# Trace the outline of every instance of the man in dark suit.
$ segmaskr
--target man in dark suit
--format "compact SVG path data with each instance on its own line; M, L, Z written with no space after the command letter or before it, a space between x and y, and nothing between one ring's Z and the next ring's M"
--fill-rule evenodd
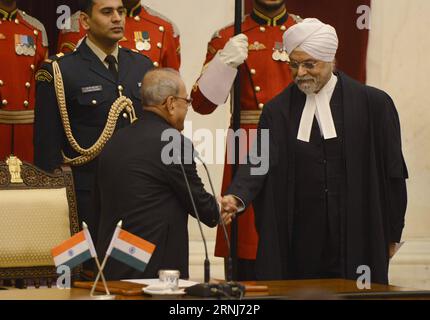
M191 156L194 151L191 142L179 133L184 129L184 120L191 101L187 97L185 86L178 73L172 69L154 69L146 74L142 85L143 117L130 126L119 131L108 143L100 156L98 171L98 205L100 212L99 236L96 248L101 257L105 254L118 221L122 220L124 229L156 245L156 249L145 271L142 273L114 260L109 260L105 269L106 278L113 280L132 278L155 278L160 269L178 269L181 273L181 278L188 278L188 214L195 215L179 161L183 164L201 221L209 227L215 227L219 221L218 206L213 196L206 192L196 170L196 166ZM172 154L182 155L176 158ZM230 222L227 215L224 220Z
M87 31L88 36L77 50L67 55L60 54L49 59L36 74L37 88L35 123L35 164L45 170L51 171L63 164L72 165L78 205L79 220L87 223L92 235L96 238L98 217L94 214L92 195L97 156L114 131L131 123L141 114L140 108L133 109L141 105L139 92L143 76L152 66L151 60L128 49L119 48L118 43L124 34L125 9L121 0L85 0L80 2L81 8L81 23Z

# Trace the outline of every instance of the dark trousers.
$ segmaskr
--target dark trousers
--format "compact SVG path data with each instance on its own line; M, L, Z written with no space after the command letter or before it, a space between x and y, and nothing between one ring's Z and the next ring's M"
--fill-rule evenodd
M255 260L239 259L238 258L237 265L237 279L233 279L233 280L242 281L255 281L256 279ZM228 268L228 264L227 259L224 259L225 277L227 280Z

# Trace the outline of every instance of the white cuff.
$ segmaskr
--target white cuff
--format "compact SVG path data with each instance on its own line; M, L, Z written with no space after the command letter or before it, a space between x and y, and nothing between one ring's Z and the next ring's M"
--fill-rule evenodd
M239 213L243 212L246 208L244 203L242 199L234 195L232 195L234 198L240 202L240 206L239 204L237 213Z
M221 105L225 103L230 93L231 88L233 84L237 73L237 69L229 66L222 62L217 54L208 65L206 70L203 73L198 81L198 85L200 90L205 97L210 101L216 105Z

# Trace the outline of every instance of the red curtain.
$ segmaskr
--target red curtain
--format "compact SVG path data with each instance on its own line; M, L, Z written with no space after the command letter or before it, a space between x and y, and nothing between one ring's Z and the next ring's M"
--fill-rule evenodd
M362 5L366 5L370 7L370 0L286 0L287 11L296 14L303 18L310 17L315 17L326 23L330 24L336 28L339 39L339 48L337 56L337 62L338 68L354 78L364 83L366 80L366 64L368 40L369 33L367 29L361 30L357 28L357 21L361 14L357 14L357 8ZM252 9L252 0L245 0L245 10L248 14Z

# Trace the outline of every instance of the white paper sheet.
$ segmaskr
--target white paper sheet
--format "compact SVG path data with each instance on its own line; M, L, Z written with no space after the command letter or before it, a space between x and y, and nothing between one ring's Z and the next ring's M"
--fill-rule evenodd
M159 285L162 283L158 280L160 279L131 279L127 280L121 280L123 281L132 282L132 283L148 285L148 286L153 285ZM197 284L197 282L180 279L179 280L179 286L180 288L184 288L192 286L196 284Z

